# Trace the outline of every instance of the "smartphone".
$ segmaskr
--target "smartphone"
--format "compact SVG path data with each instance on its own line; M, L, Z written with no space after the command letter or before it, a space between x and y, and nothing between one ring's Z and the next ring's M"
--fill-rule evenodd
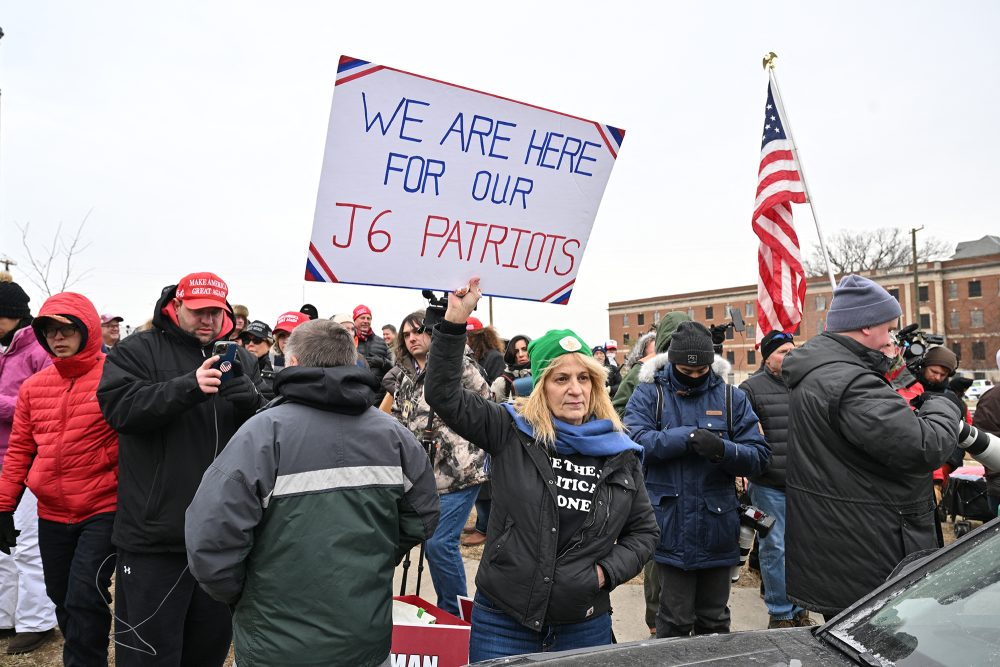
M213 347L213 356L220 356L219 360L213 364L213 368L222 371L221 383L225 383L233 378L233 366L237 352L238 344L233 341L217 341Z
M737 332L744 332L746 329L745 323L743 319L741 311L737 308L731 306L730 311L730 316L734 326L734 330Z

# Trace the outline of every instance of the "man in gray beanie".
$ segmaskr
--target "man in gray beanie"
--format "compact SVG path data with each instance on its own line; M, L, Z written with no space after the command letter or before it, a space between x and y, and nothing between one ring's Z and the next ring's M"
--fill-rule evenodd
M781 371L790 392L787 477L786 570L787 597L795 604L831 618L877 587L908 554L937 547L931 473L947 459L956 446L960 415L953 402L936 395L915 411L893 389L885 376L897 351L892 333L902 312L898 302L879 285L863 277L848 274L835 291L827 317L827 331L786 355Z

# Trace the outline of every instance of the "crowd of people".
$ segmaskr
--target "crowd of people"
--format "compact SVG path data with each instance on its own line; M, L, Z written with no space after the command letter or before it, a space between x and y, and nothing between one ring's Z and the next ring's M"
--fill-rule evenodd
M470 648L471 661L531 652L589 647L612 643L610 591L644 572L647 629L659 638L730 632L730 589L743 558L739 536L750 504L774 521L758 540L762 591L771 629L815 625L810 612L831 618L882 583L907 555L940 545L932 473L962 464L958 427L970 414L952 387L959 361L943 346L904 366L893 333L902 314L896 299L866 277L847 275L835 291L823 333L798 346L792 334L773 330L760 341L761 367L737 387L720 352L725 336L682 313L668 313L619 360L616 341L588 342L570 329L554 328L535 338L511 332L506 338L473 315L482 293L477 279L376 332L372 311L363 304L325 318L309 303L267 322L231 303L224 279L207 272L188 274L162 291L150 321L122 338L120 315L100 314L86 295L54 294L32 315L29 297L15 281L0 282L0 626L13 635L7 653L31 652L61 630L65 665L105 664L111 636L118 665L222 665L233 644L240 667L279 664L388 665L392 637L392 572L413 547L422 543L438 607L453 614L468 591L460 544L485 546L476 577ZM989 432L1000 433L1000 394L992 390L980 399L975 423ZM1000 471L989 471L993 510L1000 499Z

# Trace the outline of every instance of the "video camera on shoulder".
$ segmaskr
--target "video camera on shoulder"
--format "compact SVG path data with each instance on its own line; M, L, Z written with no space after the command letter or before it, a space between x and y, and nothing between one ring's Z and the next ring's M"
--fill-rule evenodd
M943 336L926 332L919 329L919 325L915 323L909 325L898 331L895 335L897 344L902 350L904 361L909 371L916 376L922 371L924 363L924 357L931 346L942 345L945 341Z

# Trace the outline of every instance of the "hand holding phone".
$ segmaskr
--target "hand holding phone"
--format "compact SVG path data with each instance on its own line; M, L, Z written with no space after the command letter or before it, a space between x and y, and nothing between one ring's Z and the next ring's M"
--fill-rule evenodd
M217 356L218 360L211 366L221 372L221 383L224 384L233 378L235 374L236 366L237 343L233 341L217 341L213 347L213 356Z

